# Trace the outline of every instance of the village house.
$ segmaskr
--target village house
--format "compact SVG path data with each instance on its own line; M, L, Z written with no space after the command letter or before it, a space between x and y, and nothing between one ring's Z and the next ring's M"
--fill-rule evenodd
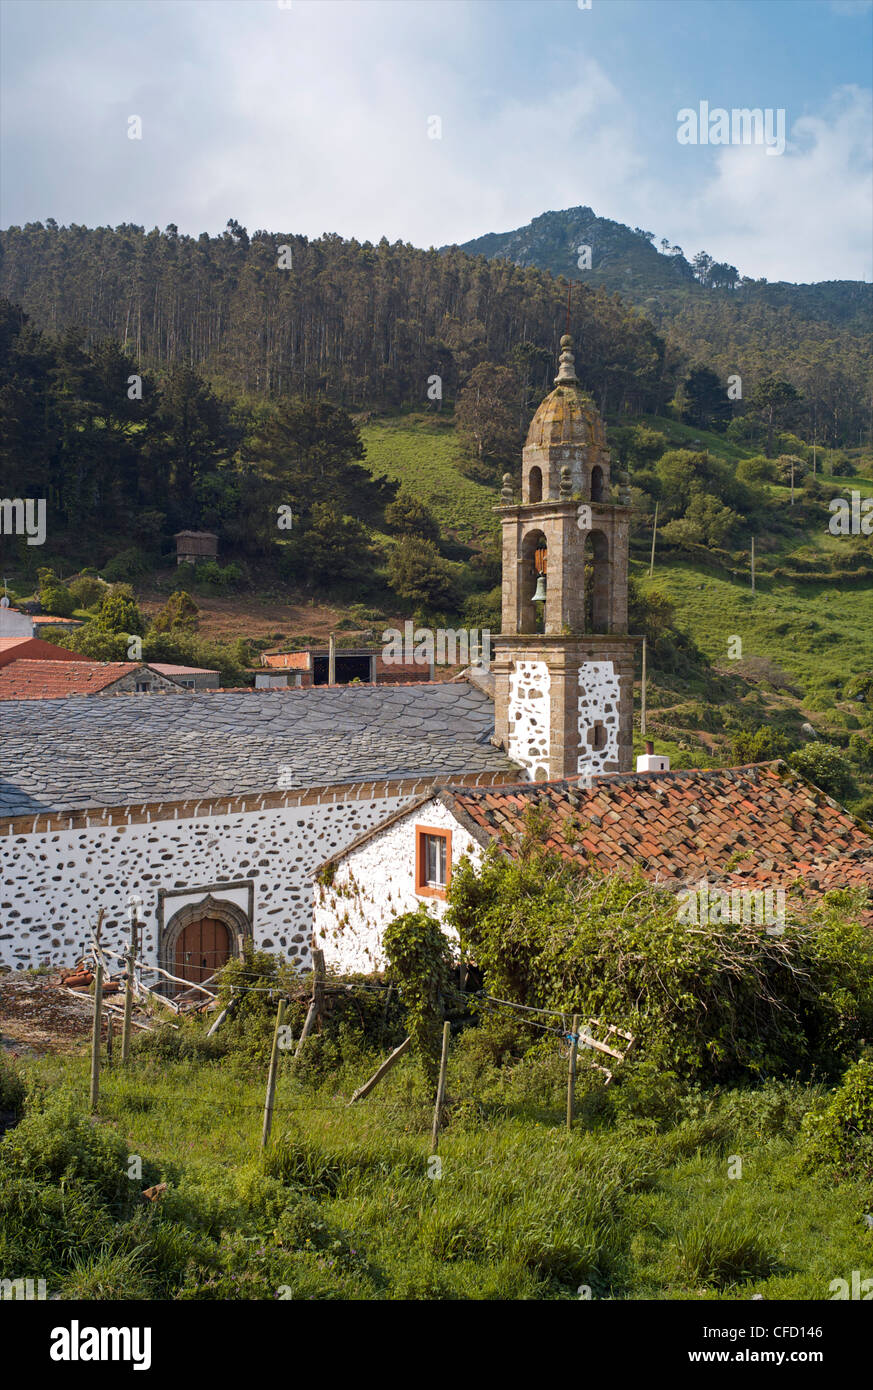
M780 762L721 770L647 772L583 779L477 788L450 786L424 796L325 861L315 874L314 934L328 964L344 972L378 970L385 966L381 945L384 929L394 916L423 906L442 917L453 870L464 856L476 865L490 846L513 858L520 851L534 811L538 837L556 854L584 869L628 876L635 872L689 900L689 889L708 903L731 899L749 919L766 928L764 895L782 894L789 904L808 906L831 888L868 889L873 909L873 837L851 814Z
M294 652L262 654L262 663L269 673L258 673L255 684L262 688L304 687L327 684L348 684L354 681L374 684L407 683L434 679L433 663L411 659L399 662L386 661L382 647L371 646L353 647L328 647L309 648Z
M17 658L0 668L0 701L54 700L79 695L106 697L124 694L181 693L182 684L152 665L140 662L99 662L81 659L67 660Z
M0 748L0 962L17 968L77 960L102 909L104 944L124 948L128 896L142 899L141 956L188 980L201 981L249 942L306 966L315 935L333 964L369 969L379 962L381 933L391 915L423 901L440 912L454 864L505 834L532 801L547 810L553 829L547 840L610 869L634 865L685 883L688 875L777 866L790 877L807 866L829 882L852 882L871 838L832 802L777 768L715 773L632 772L634 636L627 631L628 475L612 475L602 421L576 379L570 338L564 337L555 387L533 417L524 450L520 498L506 475L497 508L503 533L502 631L491 638L491 669L446 682L319 684L274 690L189 692L184 700L56 699L13 698L4 702Z
M12 662L22 659L53 661L76 661L81 659L76 653L56 646L37 637L29 636L0 637L0 668L8 665Z

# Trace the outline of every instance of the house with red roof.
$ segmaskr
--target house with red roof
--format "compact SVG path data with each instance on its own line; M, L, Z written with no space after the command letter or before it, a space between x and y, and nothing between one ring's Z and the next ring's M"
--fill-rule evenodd
M478 863L489 846L512 858L532 831L543 846L584 871L628 876L639 870L650 881L680 894L686 913L738 910L744 917L722 916L721 920L757 920L764 929L778 930L777 905L787 902L803 910L832 888L858 888L871 895L867 920L873 928L873 830L781 762L726 769L643 772L549 782L481 787L446 786L366 832L321 865L315 875L314 931L327 961L344 971L382 969L381 935L393 916L425 905L441 916L453 871L464 856Z
M184 687L153 666L139 662L99 662L83 660L72 654L74 659L56 660L17 658L0 669L0 700L43 700L85 695L109 696L129 693L178 692ZM38 643L42 647L50 644Z
M22 659L53 661L76 661L81 659L76 653L57 646L37 637L29 636L0 637L0 669L15 661Z

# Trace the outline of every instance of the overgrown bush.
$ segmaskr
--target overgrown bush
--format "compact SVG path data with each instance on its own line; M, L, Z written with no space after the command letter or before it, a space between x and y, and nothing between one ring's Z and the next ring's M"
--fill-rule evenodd
M873 1179L873 1059L862 1058L848 1069L840 1085L824 1107L810 1111L803 1123L804 1152L807 1163L814 1166L822 1165L836 1171L840 1176Z
M383 938L383 949L389 963L389 978L399 985L406 1010L408 1030L429 1085L435 1090L440 1061L444 1004L449 992L452 961L449 943L436 919L422 906L418 910L395 917L387 926Z
M837 799L842 799L851 795L855 788L851 765L839 748L827 743L812 743L790 754L790 763L797 771L827 794Z
M44 614L64 618L71 617L76 606L73 594L59 582L53 580L42 585L39 591L40 604Z
M149 559L143 550L138 547L130 547L114 555L102 568L102 576L109 583L117 583L133 579L147 572L150 567Z
M77 607L84 609L90 608L101 601L105 590L105 585L98 580L94 575L83 575L71 581L67 587L74 600Z
M26 1091L23 1079L19 1071L12 1062L0 1052L0 1113L4 1112L14 1115L20 1114L23 1110Z
M602 1018L635 1034L635 1055L677 1075L721 1080L787 1074L817 1066L835 1070L873 1026L873 939L855 919L861 903L849 894L830 894L818 908L802 917L791 913L783 934L771 936L755 925L679 921L676 897L636 876L626 879L589 874L541 850L532 834L511 861L492 848L478 871L465 861L456 870L449 893L448 922L457 928L465 954L484 970L488 992L532 1006ZM566 825L564 834L585 833L583 822Z
M85 1189L100 1203L123 1209L130 1206L140 1193L140 1183L128 1177L128 1147L115 1131L94 1123L67 1095L50 1100L44 1107L29 1110L16 1128L8 1133L0 1144L0 1183L16 1178L66 1187L72 1184ZM153 1172L150 1177L144 1174L143 1187L158 1176Z

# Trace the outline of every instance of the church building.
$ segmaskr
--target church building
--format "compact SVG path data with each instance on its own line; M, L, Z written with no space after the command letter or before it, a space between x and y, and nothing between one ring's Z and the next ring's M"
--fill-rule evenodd
M103 943L120 952L126 946L128 898L141 899L141 956L184 980L202 982L249 941L305 967L315 940L337 968L371 969L381 963L381 932L392 915L424 903L441 912L453 867L465 853L475 858L534 797L556 820L548 842L611 867L653 862L660 841L694 840L688 851L669 860L676 873L720 870L727 856L765 842L781 805L780 776L744 775L726 791L704 774L631 773L634 636L627 632L629 479L612 472L601 419L576 378L571 340L564 337L555 387L536 411L524 449L520 498L506 476L497 509L503 532L502 631L494 637L492 674L471 670L468 680L406 684L313 685L272 690L190 691L184 695L4 701L0 736L0 963L15 968L72 964L86 951L101 913ZM869 841L834 803L794 788L791 816L798 833L781 847L784 871L825 854L831 865L849 855L863 878ZM743 796L749 823L738 829L723 808ZM580 809L578 838L567 821Z

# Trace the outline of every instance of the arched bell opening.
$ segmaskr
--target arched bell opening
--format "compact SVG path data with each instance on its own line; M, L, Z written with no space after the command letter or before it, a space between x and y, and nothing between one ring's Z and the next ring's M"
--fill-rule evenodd
M534 530L527 533L522 542L521 582L519 599L520 617L519 631L527 633L543 632L544 628L545 602L547 590L547 574L548 554L547 539L541 530Z
M584 629L587 634L608 634L610 630L609 600L610 588L609 542L605 534L599 531L592 531L585 538L584 553Z
M542 470L539 466L535 465L529 470L528 481L528 496L527 500L531 503L538 503L542 501L543 497L543 479Z
M596 465L592 468L591 475L591 486L590 493L592 502L603 502L605 490L604 483L604 473L603 469L600 465Z

